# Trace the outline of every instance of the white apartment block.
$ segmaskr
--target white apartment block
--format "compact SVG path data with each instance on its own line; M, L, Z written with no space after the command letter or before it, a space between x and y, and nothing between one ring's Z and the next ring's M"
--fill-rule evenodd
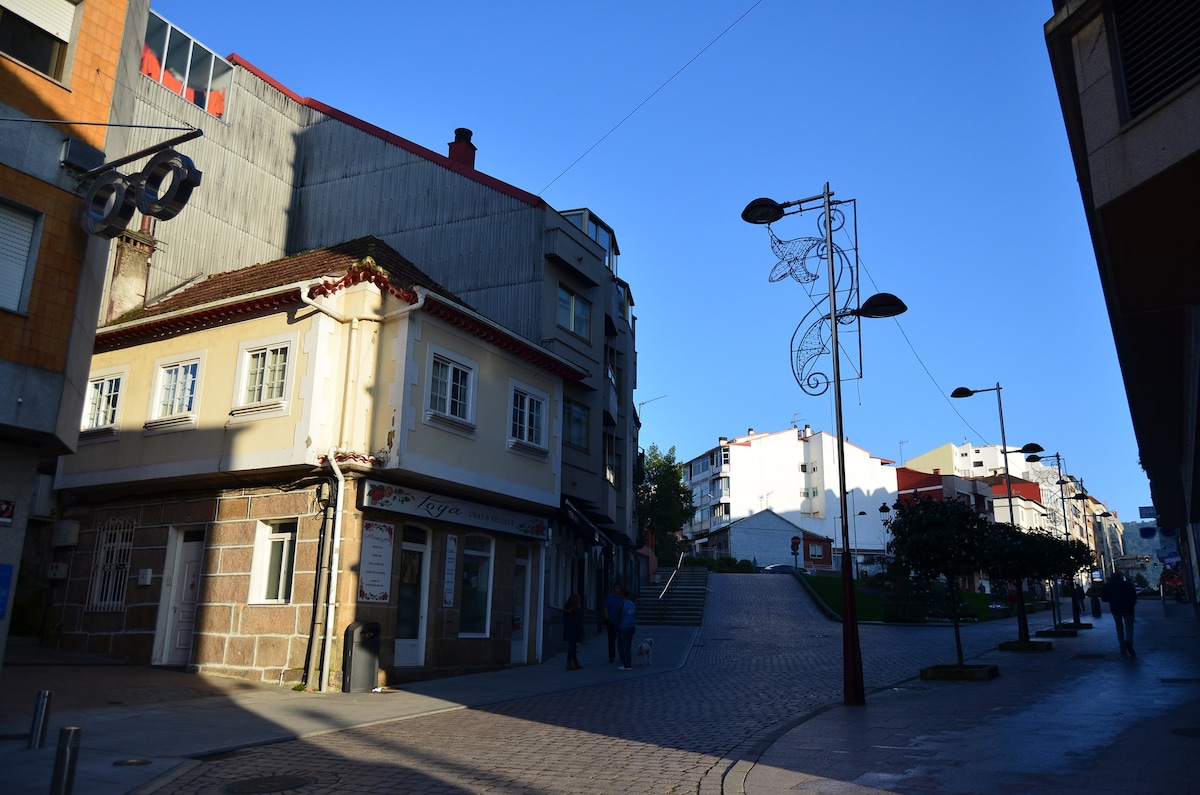
M704 554L709 534L735 521L768 509L809 533L834 539L834 567L840 569L841 546L840 495L838 488L836 436L807 427L760 434L751 429L743 436L733 438L721 437L717 446L687 461L684 473L685 482L691 489L696 510L692 520L682 529L697 554ZM872 456L869 452L848 443L844 446L851 549L869 554L881 553L887 545L880 505L892 505L897 495L894 462ZM779 560L759 562L789 562L788 546L789 538L781 538ZM735 547L727 553L738 559L751 559Z

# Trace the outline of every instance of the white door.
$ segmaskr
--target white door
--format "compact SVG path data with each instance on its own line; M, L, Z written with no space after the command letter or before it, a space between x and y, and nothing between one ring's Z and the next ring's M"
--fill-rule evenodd
M394 667L419 667L424 666L428 579L428 554L427 531L406 525L403 529L398 570L398 582L396 590L397 605L394 650Z
M174 570L170 609L165 634L166 644L164 661L166 665L183 666L190 663L196 614L204 544L202 531L191 531L200 533L200 540L189 540L190 533L186 533L184 540L179 546L179 552Z
M522 558L518 557L515 562L513 599L511 649L510 662L516 664L523 664L527 662L528 647L529 565L528 557Z

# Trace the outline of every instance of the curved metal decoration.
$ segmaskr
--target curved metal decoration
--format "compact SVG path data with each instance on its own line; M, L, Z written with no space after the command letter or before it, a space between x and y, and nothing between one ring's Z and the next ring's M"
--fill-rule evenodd
M780 259L770 272L769 281L776 282L788 276L805 286L813 304L796 328L791 339L791 366L796 382L807 395L816 396L824 394L832 383L829 373L817 369L821 357L832 353L828 309L828 293L815 294L812 286L822 269L827 266L828 252L824 235L826 215L818 213L817 226L822 233L821 237L803 237L786 240L778 238L768 224L772 250ZM846 252L834 244L835 273L833 289L838 296L837 322L848 326L857 324L859 318L851 312L856 306L858 291L854 263ZM841 229L845 220L842 212L835 207L832 218L833 232Z

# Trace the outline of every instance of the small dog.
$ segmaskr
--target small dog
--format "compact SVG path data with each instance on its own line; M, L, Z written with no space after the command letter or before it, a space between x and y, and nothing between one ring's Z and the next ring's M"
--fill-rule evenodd
M652 648L655 641L651 638L647 638L637 645L635 664L641 666L648 666L652 665Z

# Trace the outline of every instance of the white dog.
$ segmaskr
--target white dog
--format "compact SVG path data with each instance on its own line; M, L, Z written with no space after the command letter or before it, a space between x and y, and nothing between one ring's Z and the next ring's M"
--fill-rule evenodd
M647 638L637 645L635 665L643 666L648 666L652 665L652 648L655 641L651 638Z

